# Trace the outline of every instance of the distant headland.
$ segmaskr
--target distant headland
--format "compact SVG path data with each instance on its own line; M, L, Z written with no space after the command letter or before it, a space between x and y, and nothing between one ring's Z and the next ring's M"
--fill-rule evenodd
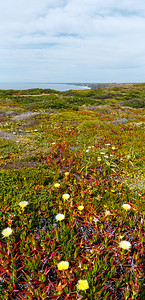
M117 87L120 88L118 87L128 86L128 87L133 85L136 84L140 84L138 83L73 83L74 85L81 86L85 87L85 86L91 89L107 88Z

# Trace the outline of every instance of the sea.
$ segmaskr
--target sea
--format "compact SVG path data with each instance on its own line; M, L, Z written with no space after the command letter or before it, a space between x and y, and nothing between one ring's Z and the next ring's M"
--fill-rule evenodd
M81 85L77 85L72 83L48 83L30 82L11 82L13 83L7 82L9 83L3 82L5 83L0 83L0 90L11 90L9 89L16 90L24 90L36 88L45 89L53 89L59 91L77 90L91 89L89 88L91 87Z

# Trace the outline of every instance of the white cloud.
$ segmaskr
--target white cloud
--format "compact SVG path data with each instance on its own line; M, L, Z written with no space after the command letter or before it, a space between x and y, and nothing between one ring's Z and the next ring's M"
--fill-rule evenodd
M125 78L126 81L144 81L145 61L144 55L145 51L144 33L145 31L145 2L142 0L124 0L120 1L116 0L37 0L6 0L0 3L1 16L0 31L0 60L1 70L0 81L9 80L22 80L40 81L40 76L42 81L52 80L57 81L116 81L121 81Z

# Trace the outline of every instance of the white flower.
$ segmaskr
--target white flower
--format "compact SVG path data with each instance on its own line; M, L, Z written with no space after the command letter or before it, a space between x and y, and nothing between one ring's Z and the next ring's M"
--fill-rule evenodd
M9 227L5 228L2 232L2 235L5 237L7 237L11 235L12 233L12 229Z
M128 204L123 204L122 207L127 211L131 209L131 206Z
M63 200L68 200L70 197L70 195L68 194L63 194L62 196Z
M123 240L119 243L119 247L123 249L128 250L131 248L131 243L128 241Z
M65 219L65 215L63 214L59 214L61 213L57 214L55 218L57 222L58 221L61 221Z
M19 201L19 205L21 208L25 208L29 203L26 201L21 201L20 203Z
M119 238L122 239L124 237L120 235Z

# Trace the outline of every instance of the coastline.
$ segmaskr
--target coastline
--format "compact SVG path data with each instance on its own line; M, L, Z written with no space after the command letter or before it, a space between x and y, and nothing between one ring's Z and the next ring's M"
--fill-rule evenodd
M133 85L139 84L141 83L75 83L75 85L84 86L85 88L85 86L91 89L96 89L107 88L111 88L116 87L118 88L127 86L125 87L129 87Z
M77 83L73 82L67 83L53 83L31 82L1 82L0 85L0 90L21 90L40 89L49 89L59 91L79 90L86 90L84 89L90 90L98 89L113 88L130 87L139 85L144 83Z

